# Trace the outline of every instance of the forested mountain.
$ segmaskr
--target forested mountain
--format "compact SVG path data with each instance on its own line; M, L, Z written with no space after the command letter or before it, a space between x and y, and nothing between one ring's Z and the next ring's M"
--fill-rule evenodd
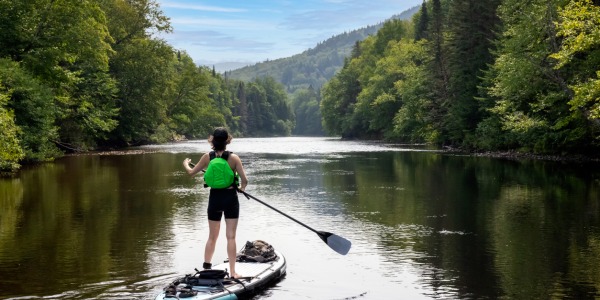
M598 156L600 148L600 1L534 0L526 3L516 0L427 0L411 21L390 20L374 35L357 44L343 68L323 87L321 109L325 128L329 133L349 138L378 138L406 142L423 142L437 145L479 150L511 150L547 154L587 154Z
M306 88L310 86L319 89L326 82L343 66L345 58L349 56L353 46L359 41L363 40L367 37L376 33L383 26L383 22L379 24L374 25L344 33L334 36L320 43L315 47L307 50L301 53L290 57L267 61L248 66L235 70L225 72L225 76L229 78L247 81L257 78L268 76L273 78L284 85L289 93L293 93L299 88ZM417 6L389 18L405 20L409 19L418 11L419 7Z

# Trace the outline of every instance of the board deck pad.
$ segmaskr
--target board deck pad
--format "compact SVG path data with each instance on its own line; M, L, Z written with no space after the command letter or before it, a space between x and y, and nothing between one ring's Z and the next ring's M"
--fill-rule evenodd
M239 296L251 295L261 290L266 286L279 280L285 276L286 272L286 261L282 254L275 250L277 258L272 261L262 263L258 262L236 262L236 272L245 278L235 281L227 278L220 280L209 280L201 285L188 285L183 278L177 279L163 290L160 294L156 296L155 300L172 299L189 299L193 300L202 299L238 299ZM225 270L230 267L228 262L213 266L213 270ZM167 290L170 286L175 289L169 293Z

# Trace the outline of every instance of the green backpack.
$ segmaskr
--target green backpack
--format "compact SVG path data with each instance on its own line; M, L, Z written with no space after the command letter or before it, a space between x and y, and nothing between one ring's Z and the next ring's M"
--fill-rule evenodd
M230 167L227 161L230 153L229 151L224 151L221 157L216 157L215 151L211 151L209 155L210 155L210 161L204 175L205 186L218 189L222 189L227 188L233 185L236 177L233 171Z

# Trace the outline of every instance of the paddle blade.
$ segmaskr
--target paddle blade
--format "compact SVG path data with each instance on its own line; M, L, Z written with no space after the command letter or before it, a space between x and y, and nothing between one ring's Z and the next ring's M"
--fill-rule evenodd
M332 249L338 253L344 255L346 255L349 251L351 247L351 242L348 240L332 233L319 231L318 234L323 241Z

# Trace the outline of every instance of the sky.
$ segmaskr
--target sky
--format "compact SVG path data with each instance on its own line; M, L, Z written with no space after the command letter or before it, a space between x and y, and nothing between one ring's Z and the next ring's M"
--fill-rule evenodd
M421 5L423 0L288 0L275 1L257 0L157 0L164 14L169 17L173 29L172 33L160 36L176 49L184 50L199 64L211 66L232 63L250 64L292 56L315 46L333 36L371 25L375 25L414 6Z

